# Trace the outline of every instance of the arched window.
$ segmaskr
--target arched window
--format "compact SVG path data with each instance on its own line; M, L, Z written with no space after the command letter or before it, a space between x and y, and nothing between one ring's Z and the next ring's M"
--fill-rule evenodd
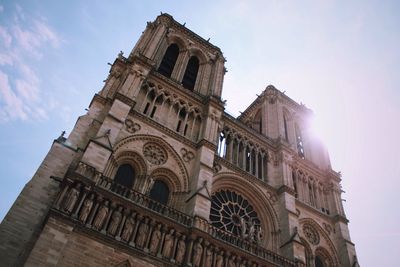
M150 198L165 205L167 204L169 196L169 189L168 185L164 182L160 180L156 180L154 183L152 188L150 192Z
M167 77L171 77L179 52L179 48L177 44L171 44L167 49L160 65L158 69L158 72L163 75Z
M128 164L124 164L120 166L119 167L116 174L114 178L115 183L122 185L131 189L134 183L135 176L135 172L132 166Z
M287 120L285 114L283 117L284 124L284 128L285 140L288 141L288 133Z
M184 88L191 90L195 89L194 88L198 72L199 66L199 61L197 57L196 56L192 56L189 60L186 68L182 82Z
M296 137L298 153L299 156L304 159L305 158L303 142L301 132L297 124L295 126Z
M324 267L323 261L321 260L319 256L316 256L315 259L315 267Z

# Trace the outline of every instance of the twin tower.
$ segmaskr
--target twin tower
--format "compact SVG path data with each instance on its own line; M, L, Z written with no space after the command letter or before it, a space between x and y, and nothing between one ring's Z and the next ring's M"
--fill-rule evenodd
M0 226L0 266L193 266L200 267L313 266L317 267L358 266L354 245L351 241L341 199L340 174L331 169L328 153L320 142L308 132L308 122L312 111L300 105L272 86L268 86L240 116L235 118L224 112L224 103L221 96L225 67L221 50L177 22L169 14L161 14L154 22L150 22L130 54L125 57L121 52L112 65L104 86L92 99L88 112L79 118L68 138L61 136L54 142L48 154L33 177L24 188Z

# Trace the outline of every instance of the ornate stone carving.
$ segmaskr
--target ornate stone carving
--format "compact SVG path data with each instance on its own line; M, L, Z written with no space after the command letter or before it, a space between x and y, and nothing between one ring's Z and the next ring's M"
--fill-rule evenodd
M115 235L122 218L122 208L120 205L117 210L114 211L112 215L110 224L108 228L109 235L110 234L114 236Z
M87 219L93 205L94 195L95 194L90 194L90 196L84 200L83 205L80 212L79 219L81 221L84 223L85 223Z
M169 233L165 236L164 246L162 252L163 257L168 258L172 257L171 256L171 252L173 248L174 236L173 238L174 229L170 229Z
M194 246L193 261L193 266L197 267L200 266L202 254L203 252L203 248L201 244L202 240L202 238L200 238L195 242Z
M156 228L153 232L152 237L150 243L150 247L149 249L151 253L156 254L161 237L161 233L160 228L161 230L161 224L158 224Z
M130 119L126 119L125 122L125 128L127 132L128 130L128 132L133 134L134 133L140 130L141 128L141 126L137 123L134 122Z
M165 163L167 160L167 154L165 150L162 147L155 143L146 143L143 147L143 153L146 160L153 164L157 165L161 165Z
M145 219L141 224L138 231L138 236L136 242L136 243L138 246L143 248L144 244L145 246L145 241L146 241L149 228L148 223L148 218L145 218Z
M205 261L204 266L207 267L212 267L213 253L211 248L209 248L206 250Z
M100 230L102 230L101 229L109 211L108 204L108 200L105 200L103 204L100 208L94 221L93 226L95 229Z
M129 241L129 239L133 231L133 230L135 223L134 219L130 216L126 219L122 234L121 239L125 241Z
M213 169L214 173L218 173L222 168L221 165L215 162L213 164Z
M240 195L230 190L222 190L215 193L212 197L212 201L210 215L210 220L212 225L239 236L255 241L256 229L260 227L260 222L257 213L249 202L249 201Z
M177 247L176 262L179 266L183 261L185 253L186 245L185 241L186 237L184 234L179 241Z
M318 233L312 226L308 224L304 224L303 227L303 232L306 238L310 243L314 245L318 245L320 241L320 238Z
M195 156L193 152L189 151L185 148L182 148L181 151L182 157L185 162L190 162L194 157Z
M221 250L221 252L217 254L215 267L222 267L224 263L224 260L223 253Z
M82 184L77 183L76 186L71 188L69 193L65 202L64 209L67 213L72 213L79 196L81 185Z

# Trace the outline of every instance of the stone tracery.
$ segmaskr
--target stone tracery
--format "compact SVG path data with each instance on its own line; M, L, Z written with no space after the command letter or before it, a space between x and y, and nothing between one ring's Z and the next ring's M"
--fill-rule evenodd
M220 190L212 196L212 203L210 215L211 224L224 230L252 241L258 241L257 238L261 228L260 221L256 212L248 200L235 192L228 190Z

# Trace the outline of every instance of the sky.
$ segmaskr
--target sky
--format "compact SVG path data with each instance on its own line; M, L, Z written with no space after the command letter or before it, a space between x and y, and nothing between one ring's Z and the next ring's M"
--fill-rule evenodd
M179 22L220 48L227 60L223 96L227 103L226 110L235 116L245 109L267 85L272 84L291 98L313 110L315 116L314 127L328 148L333 168L342 173L343 197L352 240L355 244L360 266L398 266L400 227L400 209L396 202L400 180L400 72L400 1L287 1L283 0L271 1L124 1L0 1L0 151L0 220L4 217L21 190L33 175L48 151L53 141L63 131L71 132L78 116L84 114L94 94L101 89L109 70L108 62L113 62L120 50L128 55L144 29L147 21L153 21L161 11L169 13Z

